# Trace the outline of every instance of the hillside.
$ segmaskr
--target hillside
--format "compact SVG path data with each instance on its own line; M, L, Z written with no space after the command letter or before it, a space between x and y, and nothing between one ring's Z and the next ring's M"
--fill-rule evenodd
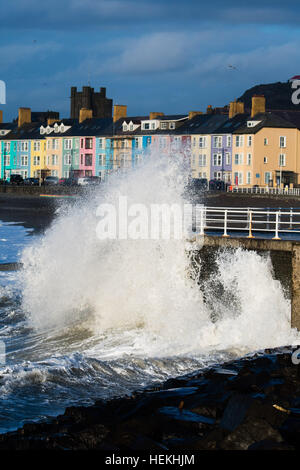
M283 83L281 82L276 82L278 83L264 84L257 85L247 90L238 100L244 102L246 111L251 109L251 99L254 94L266 96L266 106L267 110L300 110L300 105L293 105L291 98L293 91L291 87L291 83L287 82Z

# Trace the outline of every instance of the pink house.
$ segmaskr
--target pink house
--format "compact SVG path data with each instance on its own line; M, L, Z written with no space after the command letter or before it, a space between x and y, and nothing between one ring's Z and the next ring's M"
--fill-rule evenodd
M96 137L81 137L80 140L79 168L79 176L95 176L95 170L96 158L95 154L96 144Z

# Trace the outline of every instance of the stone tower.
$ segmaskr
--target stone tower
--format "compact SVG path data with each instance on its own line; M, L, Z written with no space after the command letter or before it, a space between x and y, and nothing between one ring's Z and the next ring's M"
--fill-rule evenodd
M80 113L80 109L84 108L92 110L92 118L108 118L112 117L112 108L113 100L106 98L106 88L100 88L100 92L95 92L94 89L89 86L84 86L81 91L77 91L77 87L71 87L71 96L70 119L79 119Z

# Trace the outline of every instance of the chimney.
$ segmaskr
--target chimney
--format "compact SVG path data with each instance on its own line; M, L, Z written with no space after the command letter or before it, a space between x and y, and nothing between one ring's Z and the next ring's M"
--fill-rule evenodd
M4 111L0 110L0 124L3 123L3 112Z
M229 118L233 118L235 115L244 113L244 103L235 100L234 102L230 102L229 113Z
M79 118L79 123L81 123L87 119L92 119L92 109L82 108L80 109Z
M151 120L155 119L160 116L164 116L164 113L160 112L150 112L149 115L149 119Z
M265 113L266 111L266 100L264 95L255 95L252 97L252 101L251 118L253 118L256 114L261 113Z
M194 116L198 115L202 115L203 113L199 111L190 111L189 114L189 120L191 120Z
M127 115L127 106L125 105L115 105L114 107L113 122L115 122L122 118L125 118Z
M209 114L213 114L213 110L212 105L208 105L207 108L207 109L206 113Z
M18 127L20 127L24 124L27 123L31 123L31 109L29 108L19 108L18 115Z

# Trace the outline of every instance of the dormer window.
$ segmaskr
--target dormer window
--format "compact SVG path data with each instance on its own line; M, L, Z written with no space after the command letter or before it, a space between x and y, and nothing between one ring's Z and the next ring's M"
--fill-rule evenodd
M65 128L64 124L61 124L60 127L60 132L64 133L65 132Z
M248 128L257 126L261 121L247 121L247 126Z
M40 128L40 134L44 134L46 131L44 127L42 125Z
M161 124L161 129L167 129L167 123L163 122Z
M57 133L59 132L59 127L57 123L55 123L54 126L54 132Z
M46 129L46 133L49 134L51 133L51 127L48 125Z
M126 132L128 129L128 127L126 122L124 122L123 125L123 132Z
M144 127L142 127L146 130L149 130L150 129L150 125L149 122L145 122L147 123L144 123Z
M175 129L175 123L173 122L172 121L169 125L169 129Z
M130 131L133 131L133 123L130 123L129 128Z

